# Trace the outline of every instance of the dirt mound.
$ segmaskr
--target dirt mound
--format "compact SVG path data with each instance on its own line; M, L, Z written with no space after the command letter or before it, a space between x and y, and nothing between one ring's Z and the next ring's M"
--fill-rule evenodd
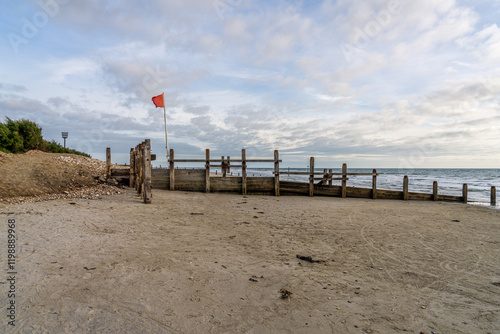
M106 163L102 161L82 156L70 154L47 153L39 151L30 151L24 154L14 154L0 153L0 198L3 199L21 196L37 196L49 194L66 194L82 190L82 188L95 187L99 184L96 178L100 175L105 174L106 167Z

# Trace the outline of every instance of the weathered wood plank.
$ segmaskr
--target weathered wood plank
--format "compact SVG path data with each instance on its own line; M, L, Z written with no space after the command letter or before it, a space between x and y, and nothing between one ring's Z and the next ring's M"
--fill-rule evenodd
M111 177L118 176L126 176L128 178L130 174L130 170L129 169L113 168L111 170Z
M170 191L174 191L175 189L175 175L174 156L174 149L170 149L169 172L170 170L170 181L169 183Z
M350 187L346 187L346 197L355 198L371 198L372 196L372 189L368 188L362 188Z
M433 201L437 201L438 199L438 183L437 181L433 181L433 194L432 199Z
M247 180L247 194L261 194L274 195L274 178L272 177L248 177ZM280 194L281 192L281 186L280 188Z
M286 181L281 181L280 184L280 193L283 194L299 194L308 195L309 193L309 184L307 183L302 182Z
M134 150L132 147L130 150L130 159L129 178L129 187L133 188L134 186L134 180L135 176L134 169Z
M144 176L143 197L144 203L149 204L151 203L151 148L150 139L146 139L145 141L144 150L144 162L143 160L144 166L143 165L144 170Z
M205 193L209 193L210 191L210 149L206 149L206 153L205 170Z
M242 149L242 190L242 194L245 195L247 194L247 174L246 167L246 150L244 149Z
M408 200L408 193L409 183L408 176L406 175L404 176L403 185L403 200Z
M421 193L409 192L408 195L408 200L422 200L429 201L433 200L433 194L427 193Z
M494 186L491 187L490 201L490 205L492 206L496 206L496 187Z
M309 195L311 198L314 194L314 157L310 157L310 167L309 186Z
M376 169L373 169L372 182L372 199L377 199L377 174Z
M106 148L106 177L108 180L111 176L111 148L107 147L109 148Z
M279 170L279 154L278 150L275 150L274 153L274 171L275 175L274 180L274 192L275 196L280 196L280 189Z
M463 184L462 191L462 201L465 203L467 203L468 199L468 186L467 184Z
M211 187L210 191L215 193L220 192L231 192L240 193L241 191L241 177L212 177L210 183L211 183Z
M342 189L341 196L342 198L346 198L347 194L347 165L344 163L342 166L342 179L343 177L342 184Z
M380 199L386 199L399 200L402 198L403 194L403 192L401 191L387 190L377 189L377 198Z
M444 195L440 194L442 195L439 195L439 201L454 202L463 202L463 198L462 196Z
M314 195L317 196L325 196L340 197L341 195L341 186L320 185L315 184L314 189Z

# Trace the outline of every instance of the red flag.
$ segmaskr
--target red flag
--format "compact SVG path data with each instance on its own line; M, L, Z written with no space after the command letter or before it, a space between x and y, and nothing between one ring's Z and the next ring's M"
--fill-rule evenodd
M164 107L164 93L161 93L163 94L153 97L152 100L153 102L157 108L160 107Z

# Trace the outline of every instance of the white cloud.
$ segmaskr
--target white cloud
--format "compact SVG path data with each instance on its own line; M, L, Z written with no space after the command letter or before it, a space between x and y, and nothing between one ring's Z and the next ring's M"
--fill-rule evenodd
M499 124L498 120L499 90L500 31L496 23L485 23L483 11L478 11L471 2L447 0L388 1L384 0L300 2L281 1L277 2L250 1L230 2L230 9L221 18L211 1L196 1L102 2L92 0L81 2L71 1L26 45L18 63L7 70L0 88L0 113L38 118L47 127L67 127L72 123L82 129L95 127L105 120L111 123L92 139L87 139L95 148L114 136L126 141L149 136L162 142L163 113L152 106L151 97L165 91L171 142L195 153L206 147L230 150L250 146L260 153L276 148L289 151L289 157L309 155L356 157L370 164L403 154L420 142L437 141L434 162L451 155L485 153L498 145ZM350 60L341 46L350 46ZM28 50L42 50L37 55L29 55ZM34 10L40 9L34 0Z

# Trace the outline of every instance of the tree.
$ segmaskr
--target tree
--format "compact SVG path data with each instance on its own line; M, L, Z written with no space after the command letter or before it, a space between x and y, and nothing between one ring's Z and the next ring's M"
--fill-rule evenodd
M71 149L66 149L53 140L49 142L43 139L42 134L42 128L34 122L24 119L14 121L7 117L5 124L0 123L0 150L9 153L22 153L36 149L54 153L67 153L81 155L91 157L88 154Z

